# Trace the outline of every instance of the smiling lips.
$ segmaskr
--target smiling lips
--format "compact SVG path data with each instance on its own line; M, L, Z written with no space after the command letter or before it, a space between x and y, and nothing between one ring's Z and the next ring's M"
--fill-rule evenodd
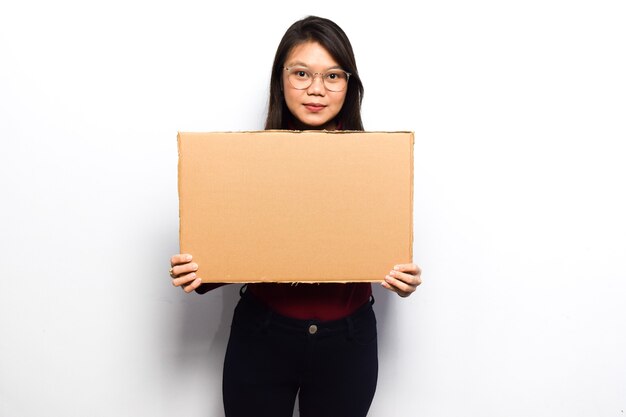
M323 110L326 106L318 103L304 103L304 106L308 111L313 112L319 112Z

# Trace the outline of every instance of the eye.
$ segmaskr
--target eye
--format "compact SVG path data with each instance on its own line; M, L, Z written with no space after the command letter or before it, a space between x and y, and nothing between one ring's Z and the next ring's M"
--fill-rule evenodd
M326 79L330 81L340 81L346 78L346 76L344 72L340 71L333 71L326 74Z
M301 69L293 69L292 73L296 78L301 79L308 79L310 76L309 72L305 70Z

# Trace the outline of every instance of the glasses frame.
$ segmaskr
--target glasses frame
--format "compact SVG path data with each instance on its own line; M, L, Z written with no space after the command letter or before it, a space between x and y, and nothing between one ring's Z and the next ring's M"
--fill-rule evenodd
M322 84L326 90L333 92L342 92L346 90L349 82L350 77L352 74L342 69L338 69L332 70L328 72L311 72L303 68L302 70L311 73L311 80L309 85L305 87L301 88L294 86L288 75L289 84L294 88L298 90L305 90L311 87L311 86L315 80L316 76L320 75L322 80ZM346 86L341 90L336 91L336 90L329 89L325 83L325 77L328 73L335 71L340 71L346 74ZM302 68L297 66L291 67L283 67L284 70L289 72L291 69L298 68Z

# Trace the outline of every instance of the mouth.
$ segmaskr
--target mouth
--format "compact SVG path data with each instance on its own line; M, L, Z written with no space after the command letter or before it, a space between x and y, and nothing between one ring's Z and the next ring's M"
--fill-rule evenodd
M318 112L323 110L326 106L318 103L304 103L303 106L309 111L314 112Z

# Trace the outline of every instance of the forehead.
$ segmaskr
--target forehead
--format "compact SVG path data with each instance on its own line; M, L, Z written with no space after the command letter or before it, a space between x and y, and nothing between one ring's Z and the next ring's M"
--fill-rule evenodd
M293 65L304 65L311 68L321 67L322 68L338 67L339 65L335 59L331 55L325 47L315 41L308 41L294 46L287 56L285 64L288 66Z

